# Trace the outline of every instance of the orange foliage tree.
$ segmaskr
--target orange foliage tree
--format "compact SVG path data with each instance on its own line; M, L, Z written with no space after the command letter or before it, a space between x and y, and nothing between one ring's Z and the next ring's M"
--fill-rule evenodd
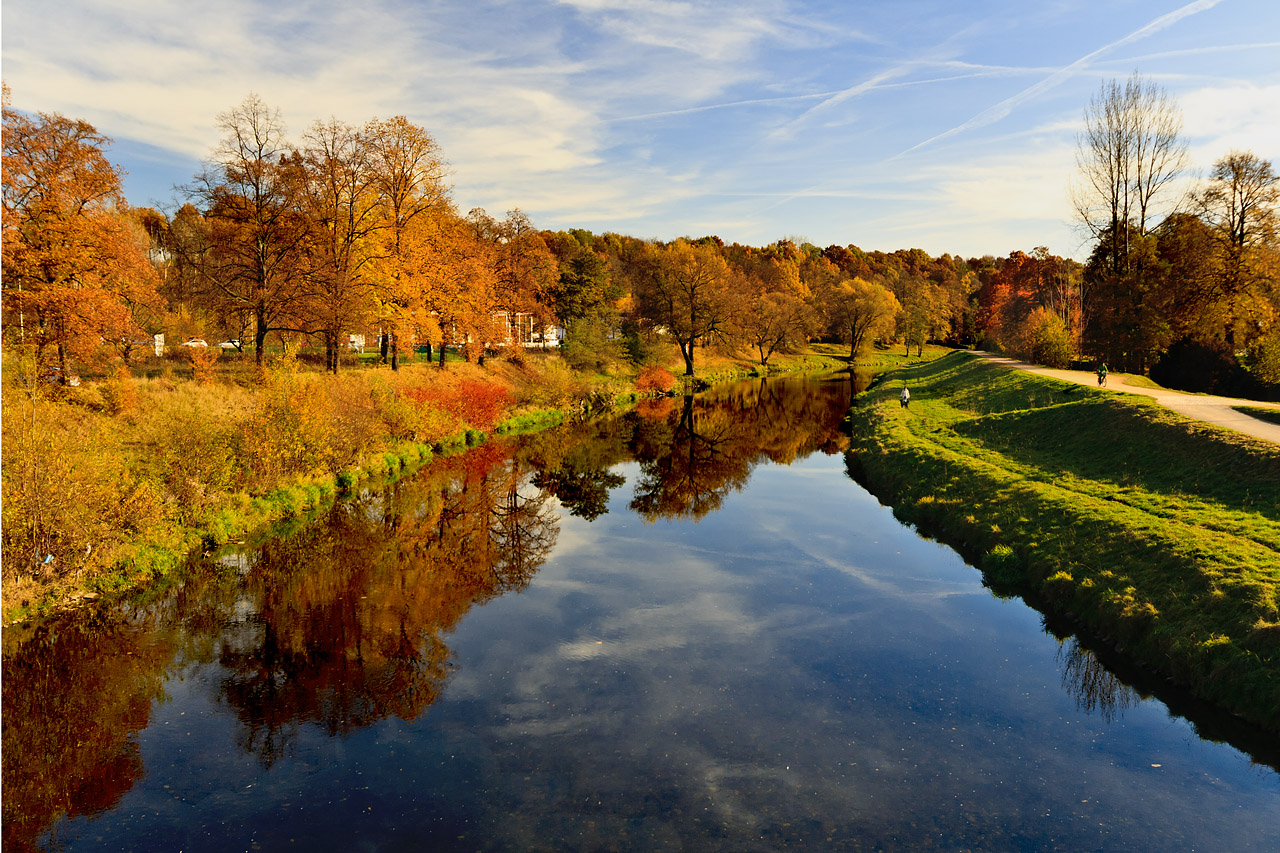
M642 314L650 321L663 329L678 346L685 362L686 375L693 376L695 348L722 341L727 332L733 299L728 266L715 243L707 241L691 242L681 239L664 248L654 248L655 259L648 262L642 261L637 265L644 271L635 277L636 295Z
M309 307L309 330L324 341L327 371L338 373L340 347L347 331L361 324L373 305L370 269L374 254L374 238L379 222L373 175L361 132L335 119L325 122L316 122L307 135L303 156L305 173L304 206L313 230L310 265L314 288Z
M410 336L429 346L441 343L438 317L432 313L433 289L439 279L431 274L442 244L439 221L452 213L442 154L434 138L424 129L408 121L403 115L369 122L362 133L370 171L371 187L377 198L379 221L377 260L372 276L377 286L375 318L380 328L382 355L396 370L402 336Z
M135 318L135 309L156 307L155 273L146 256L146 236L126 214L119 173L102 152L109 140L86 122L52 114L27 115L9 107L7 90L3 109L4 153L3 194L3 299L6 342L33 345L39 362L53 349L63 383L74 363L95 364L105 360L113 343L126 349L143 332Z
M308 267L313 232L301 206L305 174L301 160L288 143L281 117L254 94L235 108L217 117L224 135L211 162L186 189L189 196L203 206L200 217L190 217L185 251L197 275L204 302L221 316L242 313L252 317L256 338L255 358L262 366L267 336L272 331L297 331L304 322L301 315L313 297L313 278Z

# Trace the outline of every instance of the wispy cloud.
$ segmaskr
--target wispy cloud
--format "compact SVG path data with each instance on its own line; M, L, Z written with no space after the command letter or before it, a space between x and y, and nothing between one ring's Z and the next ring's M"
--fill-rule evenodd
M762 98L745 99L635 115L620 116L607 120L611 122L640 121L746 107L780 105L822 99L834 104L871 91L914 87L953 82L961 80L1009 76L1020 76L1046 70L1040 69L1010 67L980 66L956 62L923 62L915 63L920 68L936 66L976 69L969 73L891 82L888 75L881 82L867 81L851 89L828 91Z
M816 241L891 249L905 243L968 253L1008 249L1011 234L1028 235L1027 220L1000 219L1001 208L1050 224L1018 190L1034 186L1045 208L1062 196L1051 187L1062 165L1019 156L1030 147L1071 142L1076 126L1058 101L1085 103L1088 77L1115 74L1115 63L1138 63L1183 103L1194 154L1213 160L1226 142L1274 157L1278 44L1257 38L1280 24L1275 0L1238 0L1188 27L1174 25L1221 2L1186 3L1098 49L1090 18L1116 19L1107 0L1042 5L1026 12L1012 0L977 0L960 11L943 0L913 0L907 20L899 7L789 0L405 0L304 0L284 4L255 0L180 5L163 0L4 0L4 71L18 107L82 116L119 141L131 187L143 186L142 201L183 181L217 142L216 116L255 92L280 109L295 139L315 120L333 116L353 123L401 113L435 133L449 161L460 207L522 208L546 227L582 226L662 237L701 232L746 242L805 232ZM963 189L992 199L988 207L967 209L955 189L969 174L988 180ZM938 209L983 226L944 228ZM985 158L1009 163L1010 181L997 180ZM1019 94L997 91L1000 79L1018 80ZM1139 43L1146 54L1124 58L1125 47ZM964 144L936 144L964 133ZM1035 243L1063 244L1047 235Z
M1127 35L1089 53L1018 93L984 110L965 122L914 145L901 153L908 154L942 140L973 129L986 126L1005 118L1020 105L1059 85L1086 68L1096 59L1118 48L1148 37L1179 22L1189 16L1216 6L1224 0L1197 0L1178 9L1161 16Z

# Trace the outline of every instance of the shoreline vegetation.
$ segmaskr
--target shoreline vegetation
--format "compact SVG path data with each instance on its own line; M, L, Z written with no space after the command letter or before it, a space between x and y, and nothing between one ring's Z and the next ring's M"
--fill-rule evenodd
M930 345L915 355L874 349L852 363L838 345L820 345L779 358L768 373L869 369L877 377L850 410L849 473L918 530L955 548L984 574L984 582L998 595L1020 595L1051 618L1080 626L1131 662L1270 732L1280 731L1280 454L1275 445L1180 417L1147 400L990 365L963 352ZM54 560L24 574L5 566L5 628L94 601L146 595L180 579L191 554L271 535L282 524L298 523L366 481L409 475L430 462L501 435L546 429L570 420L616 411L643 397L680 392L680 380L664 367L591 374L570 370L555 353L438 366L408 363L399 370L348 370L338 382L287 357L243 377L232 362L209 376L185 378L163 366L157 375L115 375L85 387L38 390L16 383L6 363L4 429L11 468L25 478L24 498L44 501L44 523L59 522L59 547L80 561ZM699 360L698 384L761 374L748 360L710 354ZM903 382L913 390L910 409L897 404Z
M591 374L570 369L555 353L530 353L519 357L488 358L484 366L453 360L446 371L427 363L404 363L399 370L354 369L335 377L319 373L288 354L261 370L248 368L248 359L231 359L203 374L163 360L72 387L22 380L22 367L6 357L3 407L6 466L6 526L21 519L30 529L8 529L14 540L33 543L30 554L7 553L3 584L3 623L5 627L102 598L139 594L172 578L191 554L260 535L278 524L306 516L370 478L403 476L439 457L483 443L490 436L546 429L568 420L615 410L643 397L679 392L679 379L661 365ZM767 373L829 371L846 367L835 346L778 356ZM699 384L762 373L759 364L715 354L699 357Z
M852 445L846 459L850 474L923 534L944 541L982 571L986 584L998 595L1020 595L1047 615L1080 625L1136 663L1205 700L1273 733L1280 731L1280 450L1274 444L1184 418L1146 399L1086 387L992 365L958 351L932 362L883 373L850 411ZM897 397L904 382L912 390L911 407L901 408Z

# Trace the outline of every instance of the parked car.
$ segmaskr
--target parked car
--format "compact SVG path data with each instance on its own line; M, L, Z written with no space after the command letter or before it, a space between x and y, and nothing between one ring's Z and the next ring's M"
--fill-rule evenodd
M208 345L206 341L202 339L194 338L182 343L181 346L186 347L207 347Z
M241 342L238 340L228 340L219 343L217 346L221 349L226 350L241 350Z

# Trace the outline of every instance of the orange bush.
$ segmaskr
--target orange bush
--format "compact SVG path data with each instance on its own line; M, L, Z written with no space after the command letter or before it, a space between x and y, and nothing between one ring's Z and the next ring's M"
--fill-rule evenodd
M208 384L213 381L214 373L214 366L220 355L220 349L212 347L189 347L186 352L187 357L191 363L193 368L195 379L203 384Z
M420 386L406 390L404 395L420 406L426 406L445 413L457 421L459 426L466 426L486 431L491 430L498 420L506 411L511 402L510 389L498 384L465 378L452 385L434 384Z
M639 372L635 383L638 391L642 393L665 393L671 390L676 384L676 379L667 369L659 365L650 364L642 367Z

